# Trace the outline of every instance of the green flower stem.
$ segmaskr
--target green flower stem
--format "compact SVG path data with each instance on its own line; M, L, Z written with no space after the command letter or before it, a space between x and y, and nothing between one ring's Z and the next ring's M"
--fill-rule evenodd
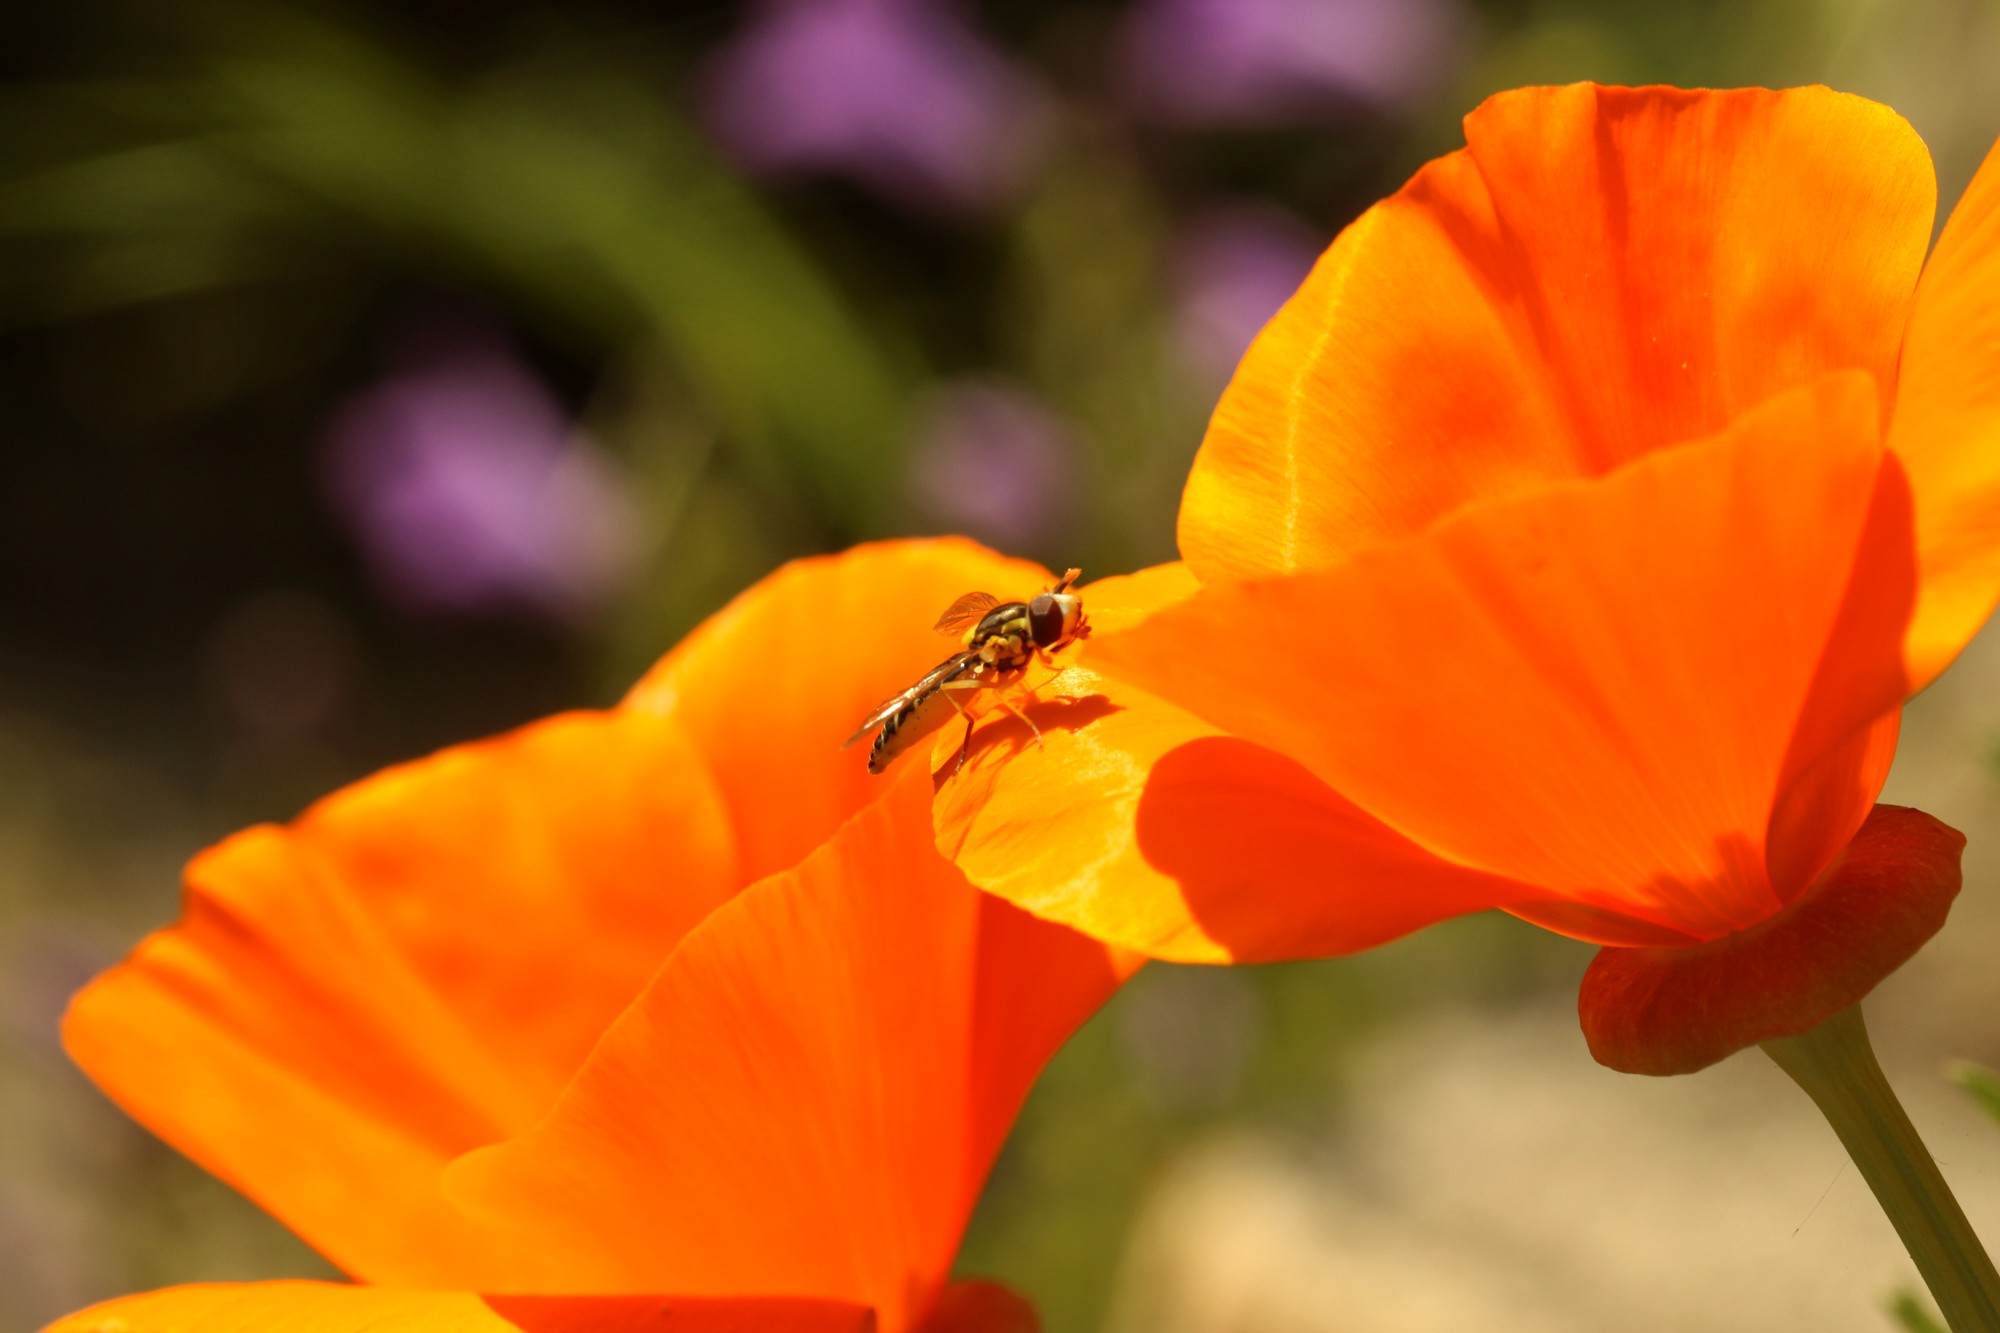
M1806 1034L1763 1042L1761 1047L1818 1105L1902 1239L1953 1333L2000 1333L2000 1277L1885 1078L1870 1045L1859 1006L1845 1010Z

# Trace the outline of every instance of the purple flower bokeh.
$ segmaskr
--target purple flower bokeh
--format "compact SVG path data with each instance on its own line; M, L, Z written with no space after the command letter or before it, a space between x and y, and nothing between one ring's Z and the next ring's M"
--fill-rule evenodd
M1121 70L1128 93L1141 109L1164 121L1238 128L1262 128L1306 121L1356 106L1392 109L1422 96L1449 66L1465 20L1458 0L1139 0L1127 15L1121 36Z
M639 552L641 521L612 460L578 433L551 393L495 334L455 327L410 356L387 378L360 392L335 414L326 432L322 461L327 494L386 594L413 611L478 615L520 613L569 622L587 618L631 574Z
M1329 239L1295 216L1273 206L1243 204L1216 208L1184 227L1174 245L1171 258L1174 295L1173 345L1181 360L1211 388L1217 391L1227 382L1241 356L1267 321L1301 284Z
M1070 492L1075 473L1075 444L1064 422L1027 391L996 380L967 378L936 388L922 419L912 457L911 486L913 497L925 510L954 528L1003 548L1027 545L1060 530L1071 516Z
M1045 98L1031 79L979 38L950 0L764 0L750 26L716 56L707 74L709 124L720 145L745 169L761 176L844 174L904 207L948 211L977 210L1002 200L1020 184L1044 135Z

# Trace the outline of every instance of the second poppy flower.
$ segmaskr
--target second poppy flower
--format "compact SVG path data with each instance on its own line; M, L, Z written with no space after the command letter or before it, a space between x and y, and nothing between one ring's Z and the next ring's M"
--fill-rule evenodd
M1055 693L1102 693L1119 711L1040 750L980 752L939 802L939 844L975 881L1036 913L1156 956L1193 961L1251 961L1352 952L1461 912L1498 907L1568 935L1624 948L1698 946L1772 923L1814 890L1869 816L1893 753L1902 700L1941 671L1987 615L2000 585L2000 165L1989 160L1925 265L1935 191L1922 142L1887 108L1825 90L1706 92L1581 86L1501 94L1467 118L1468 147L1435 162L1344 232L1246 356L1203 442L1180 513L1182 600L1126 632L1101 630ZM1887 958L1871 920L1814 954L1849 1003L1933 931L1957 887L1955 842L1910 885L1855 901L1924 925ZM1707 1046L1663 1052L1664 1064L1690 1068L1726 1053Z

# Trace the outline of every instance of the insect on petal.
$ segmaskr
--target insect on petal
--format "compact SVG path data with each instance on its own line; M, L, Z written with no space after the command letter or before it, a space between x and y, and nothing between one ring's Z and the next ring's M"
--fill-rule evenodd
M746 879L753 880L797 864L863 806L881 797L885 787L843 743L874 706L921 676L944 656L930 618L970 588L1033 591L1049 582L1048 572L1031 563L1007 560L963 538L879 543L789 564L739 596L670 651L628 694L624 707L671 714L694 734L712 766L738 832Z
M942 757L935 813L939 848L981 886L1036 914L1154 957L1191 962L1256 961L1356 951L1453 915L1534 896L1526 886L1447 863L1383 825L1282 754L1224 735L1191 713L1103 671L1086 644L1082 659L1040 690L1026 712L1043 734L1038 746L1018 720L996 718L982 724L963 770L953 771L956 741ZM1101 633L1116 634L1191 596L1197 587L1182 565L1092 583L1083 593ZM1197 643L1174 651L1215 651Z
M1712 439L1657 453L1608 477L1468 511L1419 538L1318 572L1211 589L1093 647L1093 662L1239 736L1295 758L1332 788L1433 854L1696 939L1723 934L1770 915L1820 867L1805 856L1778 856L1789 882L1771 880L1766 826L1782 793L1810 770L1808 760L1895 706L1903 679L1894 651L1860 655L1825 678L1821 665L1831 642L1897 644L1913 593L1904 525L1877 509L1885 475L1872 377L1854 371L1777 399ZM1817 816L1827 856L1865 817L1874 792L1830 784ZM1820 741L1796 742L1809 719Z

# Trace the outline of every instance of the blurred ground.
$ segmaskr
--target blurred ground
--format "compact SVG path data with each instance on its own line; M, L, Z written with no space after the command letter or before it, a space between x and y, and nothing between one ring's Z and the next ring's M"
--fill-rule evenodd
M1474 1011L1437 1017L1388 1032L1363 1055L1352 1101L1325 1133L1287 1144L1240 1134L1219 1137L1180 1158L1153 1198L1127 1260L1112 1327L1130 1330L1366 1330L1396 1333L1462 1328L1490 1333L1806 1329L1861 1333L1891 1328L1882 1310L1893 1290L1920 1285L1887 1221L1811 1104L1759 1053L1744 1053L1697 1077L1656 1081L1619 1076L1589 1061L1567 1004L1540 1003L1511 1012ZM1984 1234L2000 1233L2000 1135L1931 1064L1896 1061L1908 1103ZM1883 1046L1906 1049L1894 1024L1878 1024Z

